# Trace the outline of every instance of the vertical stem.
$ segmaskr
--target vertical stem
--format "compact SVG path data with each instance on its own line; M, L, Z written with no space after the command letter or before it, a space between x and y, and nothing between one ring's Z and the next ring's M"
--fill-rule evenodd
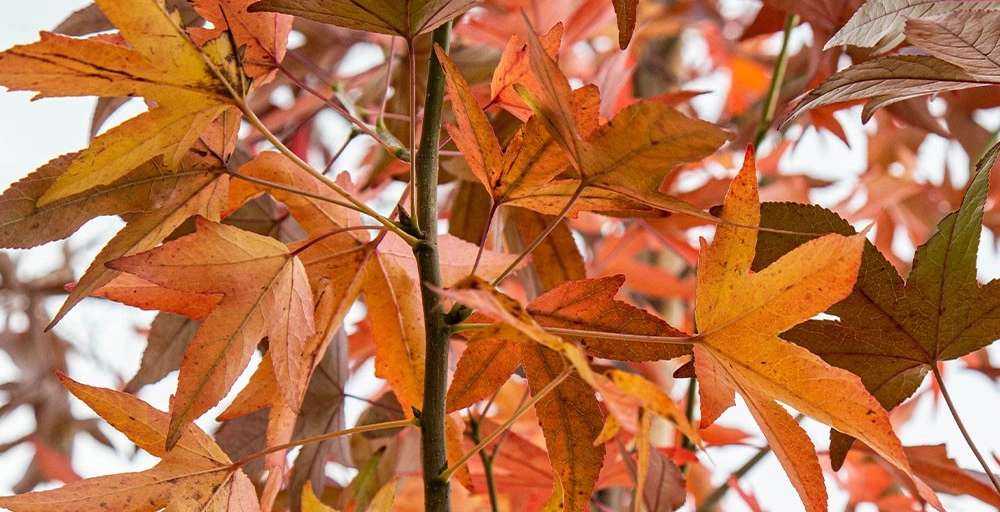
M789 14L786 20L781 49L776 62L772 79L764 104L762 116L753 140L754 147L758 147L763 141L769 129L774 117L778 98L785 73L789 56L788 52L791 32L799 22L799 16L795 14Z
M413 216L420 234L420 240L413 248L418 267L425 324L426 340L424 402L420 417L422 462L425 497L425 511L430 512L450 512L450 488L448 480L440 475L448 466L445 429L446 421L446 401L450 329L445 321L439 295L430 287L441 287L441 277L439 261L437 223L438 153L444 88L443 68L432 50L428 74L424 116L419 148L415 162L414 193L416 197L416 209ZM449 47L451 28L450 21L433 32L433 41L447 52Z

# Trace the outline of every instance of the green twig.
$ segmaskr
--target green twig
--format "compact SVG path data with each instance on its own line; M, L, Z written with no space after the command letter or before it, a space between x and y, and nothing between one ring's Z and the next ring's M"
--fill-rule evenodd
M781 49L776 61L770 87L764 101L763 110L753 141L754 147L758 147L763 141L773 121L781 86L783 82L789 56L788 52L791 32L799 22L799 15L790 13L786 19Z
M479 455L484 468L484 474L491 508L491 512L499 512L499 505L493 470L493 465L495 458L495 454L487 454L485 450L480 450ZM470 437L475 443L479 444L482 440L480 433L480 423L474 418L470 416L470 426L471 428Z
M421 433L422 464L426 512L450 512L450 483L441 473L448 468L446 442L446 398L451 327L446 321L440 297L434 290L442 287L438 243L437 203L438 181L438 146L441 128L441 115L444 93L444 73L435 51L431 52L423 121L419 149L415 159L413 181L415 206L408 230L419 233L420 239L413 247L419 274L426 341L423 400L420 417ZM451 23L449 22L433 31L433 41L447 53L450 44Z

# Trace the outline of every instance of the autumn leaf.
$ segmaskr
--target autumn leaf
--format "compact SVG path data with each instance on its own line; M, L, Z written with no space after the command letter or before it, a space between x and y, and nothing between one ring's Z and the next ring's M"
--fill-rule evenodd
M118 391L83 385L60 374L61 381L70 391L134 443L162 461L149 470L86 479L52 490L0 498L0 506L16 512L50 512L66 510L93 510L150 511L178 507L193 507L217 510L259 510L253 486L242 471L233 469L231 461L210 436L194 425L186 425L181 431L174 449L168 452L164 448L170 427L171 417L131 395Z
M539 87L531 70L529 56L529 47L515 35L511 37L504 49L491 81L491 97L490 104L498 104L526 123L532 113L513 87L518 84L530 90L534 90ZM559 48L563 33L563 27L562 23L557 23L545 34L538 37L545 51L550 57L555 58Z
M868 389L886 409L892 409L911 396L938 362L958 358L990 345L1000 336L996 324L1000 317L1000 282L995 280L980 287L976 277L976 260L991 168L1000 148L995 146L979 164L960 208L941 221L935 234L917 250L909 278L905 283L890 263L873 246L866 249L857 280L850 295L827 310L840 320L810 320L784 333L783 337L817 354L829 363L858 375ZM809 233L852 233L854 228L833 213L817 207L779 204L768 207L767 226ZM753 268L759 268L805 239L769 234L758 243L760 252ZM835 433L831 449L835 467L842 462L851 440Z
M250 6L250 12L271 11L294 15L307 19L352 29L400 36L410 41L420 34L428 32L462 14L479 0L406 0L403 6L397 3L386 3L380 0L262 0Z
M593 442L602 430L603 414L593 392L592 386L578 373L573 373L536 404L535 408L547 447L549 460L560 484L553 489L553 500L562 489L564 511L589 511L590 498L599 476L605 453L604 444L595 446ZM524 347L522 362L532 392L536 393L555 379L563 370L566 361L561 354L538 344L531 344Z
M304 339L314 333L312 296L304 269L281 242L199 218L196 233L173 241L150 251L109 262L111 268L131 273L162 286L189 293L222 293L224 298L206 319L191 342L181 367L177 393L174 399L168 446L176 444L182 428L216 404L228 391L248 363L260 340L266 336L269 341L269 352L282 393L292 402L301 394L295 387L299 380Z
M126 393L136 394L144 385L158 382L171 372L178 369L182 363L185 350L201 323L182 316L169 313L160 313L153 321L150 327L147 343L138 369L132 378L126 384L123 389Z
M611 120L593 127L584 125L585 120L567 79L535 33L529 29L530 65L539 87L535 91L521 87L519 91L536 116L566 153L567 158L580 175L580 182L576 194L582 193L587 186L603 189L655 208L707 218L712 218L698 208L679 199L659 192L666 176L681 164L699 160L711 154L731 137L729 133L715 125L685 116L670 106L656 101L639 101L618 112Z
M616 13L619 36L619 46L622 50L626 49L632 37L636 22L636 13L638 0L613 0L612 2Z
M156 103L156 107L111 129L96 138L38 200L40 206L113 182L154 157L163 155L167 168L177 169L182 158L210 123L225 112L236 113L229 88L214 68L171 16L154 0L145 0L126 3L109 0L98 0L98 4L131 47L116 43L112 38L97 36L87 39L76 39L44 32L41 41L28 45L16 46L0 54L0 82L11 90L36 90L39 97L76 96L141 96Z
M643 310L614 298L625 281L624 276L618 275L594 279L566 282L533 300L527 307L528 312L541 326L592 332L591 335L567 333L567 339L578 342L586 351L597 357L625 361L651 361L671 359L690 353L690 346L679 339L674 345L654 338L670 337L687 338L687 334L675 329L661 319ZM606 338L596 333L618 334L623 336ZM632 342L627 339L629 335L637 336Z
M854 13L850 20L825 44L824 49L844 44L862 47L874 47L882 51L894 48L904 39L903 29L908 20L923 18L945 13L960 11L977 11L992 10L1000 8L996 3L975 1L900 0L869 0Z
M252 79L259 85L268 81L268 75L274 72L284 56L289 33L291 32L293 18L287 15L272 13L250 13L247 9L255 0L196 0L192 2L195 11L211 24L213 28L193 27L188 31L199 45L221 35L226 29L231 35L234 43L240 54L240 60L248 77Z
M711 245L703 241L698 267L698 288L695 315L701 342L694 345L695 367L700 383L702 426L712 425L722 412L734 405L734 392L740 393L809 511L827 510L827 495L815 450L805 433L777 401L862 440L907 475L913 475L883 407L866 391L859 377L828 364L807 350L778 338L778 334L812 317L849 294L860 264L864 235L849 237L831 234L808 242L758 272L750 273L756 245L760 213L753 153L749 148L744 165L728 191L721 217L733 224L719 225ZM940 509L936 496L924 483L914 479L922 497ZM838 389L837 396L830 396L829 389Z
M905 55L879 58L848 67L834 74L812 91L795 106L782 123L786 124L803 111L822 106L857 100L867 100L862 113L862 120L867 122L879 108L907 99L939 92L983 86L975 77L960 67L932 56L922 55Z
M948 14L907 20L904 33L911 44L924 49L934 56L963 68L979 80L997 82L1000 78L1000 46L995 42L998 34L997 24L1000 20L1000 11L956 11Z
M110 184L97 187L90 192L78 194L40 206L39 199L70 167L77 155L65 155L51 161L13 185L0 196L0 244L13 248L29 248L65 237L91 219L104 215L125 214L128 222L98 254L76 284L50 325L54 325L77 303L98 288L109 283L117 273L104 265L107 261L153 248L167 237L190 216L199 215L216 220L224 206L229 179L219 174L214 166L194 165L172 171L157 160L147 162Z

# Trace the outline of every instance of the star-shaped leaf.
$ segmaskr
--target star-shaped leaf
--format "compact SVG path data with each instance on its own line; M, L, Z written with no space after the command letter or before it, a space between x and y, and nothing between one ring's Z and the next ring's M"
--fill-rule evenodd
M168 168L177 169L182 158L210 123L226 111L235 111L234 100L215 63L193 44L177 21L155 0L129 2L98 0L97 4L120 31L121 38L96 35L88 39L77 39L44 32L40 42L11 48L0 54L0 83L12 90L35 90L39 97L95 95L104 97L121 96L141 96L156 103L156 107L127 121L96 138L38 200L39 206L113 182L152 158L163 155ZM222 59L226 52L221 41L210 49Z
M184 427L217 403L228 391L245 368L260 341L267 336L278 385L289 402L295 403L300 395L303 349L306 338L314 333L312 295L304 268L285 246L276 240L198 218L196 233L170 242L150 251L109 262L111 268L131 273L164 287L193 294L223 294L220 303L205 320L192 340L181 366L177 393L173 402L171 427L167 437L168 447L176 443Z
M710 425L733 404L735 391L743 398L809 511L827 510L826 490L815 450L805 433L778 402L862 440L907 475L913 475L886 413L854 374L829 365L812 353L776 335L816 315L850 293L860 262L864 236L829 235L807 242L760 271L751 273L760 216L753 152L748 150L744 166L730 187L720 218L729 222L718 227L712 244L703 241L699 261L695 319L701 341L694 346L695 367L700 383L702 426ZM930 488L914 478L922 497L940 509L940 504Z
M989 171L996 159L1000 146L995 146L980 163L960 208L943 219L934 235L917 250L910 276L905 283L890 263L871 245L866 248L857 280L850 295L826 310L840 320L810 320L784 333L783 337L819 355L830 364L846 369L860 376L866 387L886 409L894 408L915 392L932 366L939 362L957 358L989 345L1000 336L1000 281L995 280L981 287L976 278L976 258L989 182ZM786 230L813 233L853 233L853 227L833 213L815 206L775 204L765 207L765 226ZM769 233L761 237L755 269L765 265L806 238ZM831 450L836 467L842 462L851 443L850 439L834 432Z

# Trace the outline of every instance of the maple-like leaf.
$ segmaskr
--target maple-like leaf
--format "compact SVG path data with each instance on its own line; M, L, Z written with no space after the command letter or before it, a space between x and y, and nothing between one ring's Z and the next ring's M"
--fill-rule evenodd
M76 156L65 155L49 162L13 185L0 197L0 245L12 248L28 248L65 237L91 219L105 215L126 214L128 223L105 246L80 278L51 324L56 323L77 303L98 288L109 283L117 273L104 265L107 261L153 248L167 237L190 216L199 215L216 220L224 206L229 178L219 174L214 166L193 165L170 171L157 160L146 162L112 183L39 206L39 199L69 168Z
M529 47L515 35L510 38L504 49L491 81L491 97L490 104L497 104L523 121L527 121L532 113L517 93L514 86L518 84L530 90L534 90L539 87L531 70L529 56ZM545 52L554 59L558 51L563 33L563 27L562 23L557 23L545 34L539 37Z
M1000 148L995 146L979 164L960 208L941 221L935 234L917 250L909 278L905 283L891 264L873 246L866 249L857 281L850 295L827 310L840 320L810 320L784 333L783 337L814 352L830 363L859 375L866 387L886 409L892 409L914 393L933 366L942 361L958 358L992 344L1000 335L1000 281L995 280L981 287L976 279L976 260L989 181L989 172ZM777 204L768 206L766 226L809 233L853 233L853 227L830 211L812 206ZM754 267L759 268L801 242L804 238L766 234L758 245L760 253ZM841 464L851 441L836 433L830 451L836 467Z
M168 446L175 444L184 427L217 403L228 391L246 366L261 339L267 337L279 387L288 400L294 402L302 393L299 389L303 347L306 338L314 332L312 294L302 265L283 244L272 239L198 218L196 233L170 242L150 251L109 262L111 268L131 273L162 286L189 293L202 294L223 294L223 298L204 322L191 342L181 367L177 393L174 399Z
M859 438L907 475L913 475L886 413L856 375L830 365L807 350L778 338L778 334L816 315L850 293L860 262L864 236L829 235L807 242L760 271L751 274L760 216L753 151L748 150L744 165L727 194L721 217L732 224L720 224L711 245L703 241L698 267L698 288L695 316L701 342L694 345L695 367L700 383L702 426L710 425L734 403L734 392L740 393L809 511L827 510L827 494L815 450L808 437L778 401L843 432ZM922 497L941 510L941 506L933 492L918 479L914 479ZM838 390L836 397L829 394L830 389Z
M100 96L141 96L156 103L156 107L98 136L38 200L39 206L111 183L152 158L162 155L168 168L177 169L182 158L210 123L225 112L235 113L234 100L216 65L197 48L172 16L155 0L120 1L98 0L97 4L117 27L128 46L113 37L97 36L87 39L79 39L43 32L41 42L17 46L0 53L0 83L12 90L35 90L39 97L95 95ZM225 52L220 47L214 53Z
M251 5L250 12L271 11L289 14L316 21L358 30L399 36L411 40L420 34L431 31L448 21L458 17L480 0L407 0L403 3L380 0L263 0Z
M846 44L863 47L875 47L882 50L889 50L904 40L903 30L907 20L963 10L978 11L1000 9L1000 5L995 2L974 1L904 0L869 0L854 13L851 18L826 44L824 49Z
M194 425L187 425L181 431L173 450L168 452L165 447L171 420L169 415L153 408L132 395L113 390L84 385L60 375L64 385L112 426L124 434L139 447L162 460L155 466L144 471L91 478L72 483L57 489L8 497L0 497L0 506L16 512L50 512L80 510L113 510L141 512L168 509L188 509L232 511L260 511L253 485L242 471L233 467L232 462L210 436Z

